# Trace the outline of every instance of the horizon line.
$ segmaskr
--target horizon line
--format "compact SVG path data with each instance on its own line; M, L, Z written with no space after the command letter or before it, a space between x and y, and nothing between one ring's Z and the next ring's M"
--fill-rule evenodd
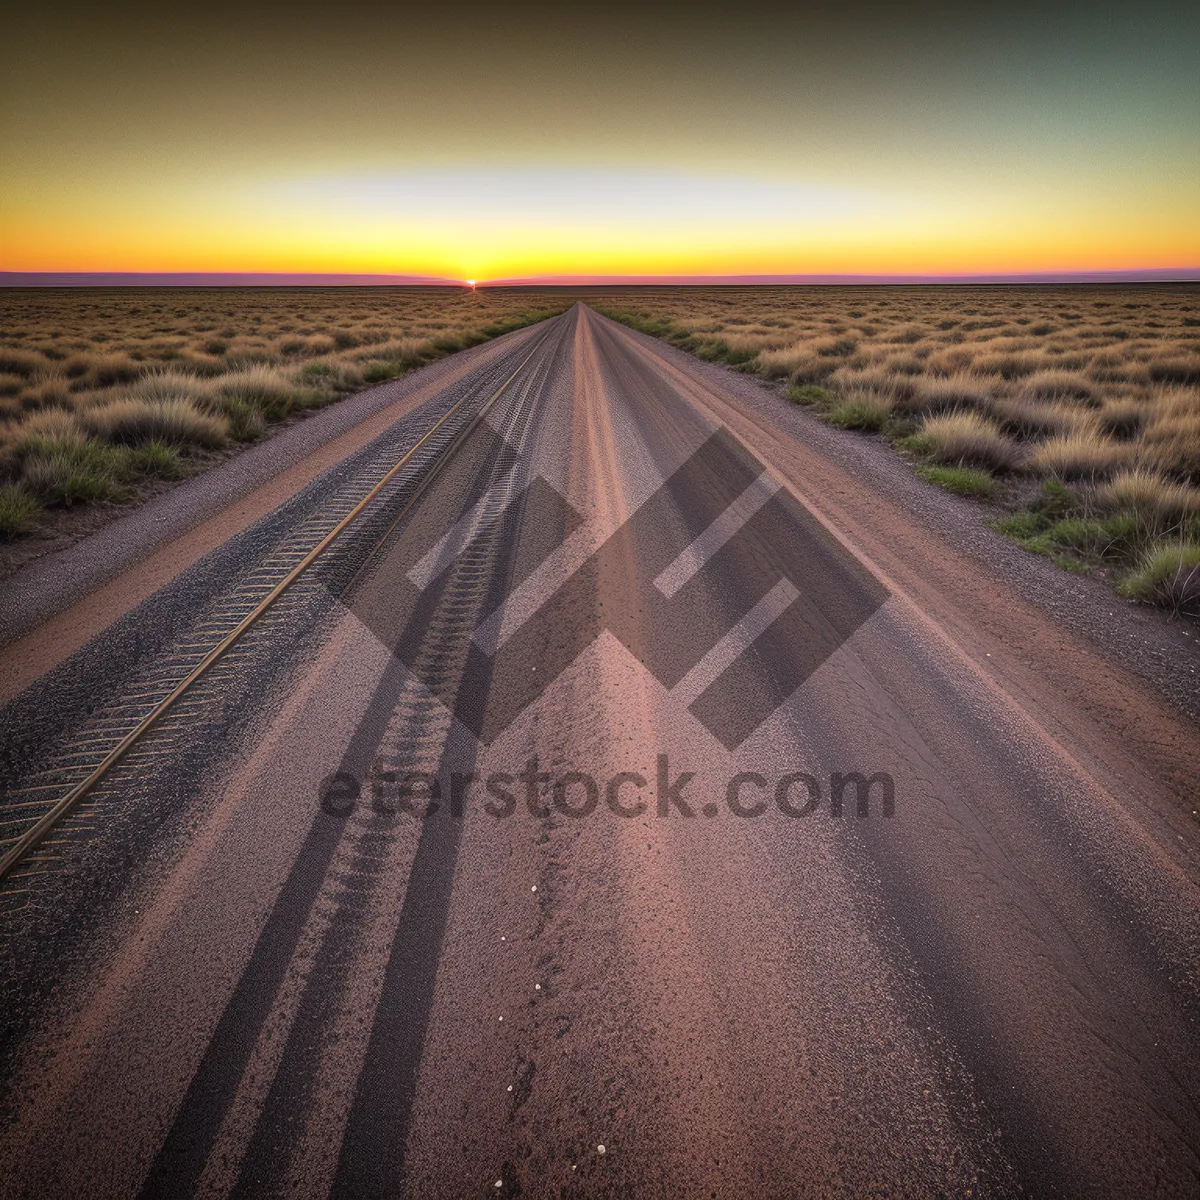
M0 271L0 288L109 287L257 287L285 286L304 287L456 287L460 288L543 287L738 286L832 286L996 284L1175 283L1200 282L1200 266L1193 267L1076 271L1028 272L758 274L558 275L513 277L473 281L433 276L383 273L237 272Z

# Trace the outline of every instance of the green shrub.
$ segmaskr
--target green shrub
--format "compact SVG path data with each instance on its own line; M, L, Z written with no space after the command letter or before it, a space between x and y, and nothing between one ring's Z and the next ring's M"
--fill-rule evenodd
M825 421L839 428L873 432L878 432L886 426L890 416L890 404L881 400L864 398L836 405L825 414Z
M697 357L705 361L715 362L725 358L729 352L729 346L722 340L702 343L694 352Z
M985 472L973 468L936 466L922 466L915 469L918 477L955 494L972 497L989 497L994 493L995 482L991 476Z
M828 389L814 384L793 384L788 391L788 398L792 403L819 408L826 408L831 406L835 400L834 394Z
M266 426L262 413L255 407L240 397L222 397L221 407L228 423L230 436L239 443L253 442L264 434Z
M934 453L936 446L934 439L923 433L920 432L898 438L893 442L896 448L917 458L928 458Z
M1140 552L1145 540L1145 531L1132 514L1120 512L1098 517L1080 514L1080 500L1069 488L1056 479L1043 482L1042 495L1026 511L1012 514L996 522L994 528L1033 552L1053 557L1063 566L1071 567L1074 559L1061 557L1073 555L1092 560L1132 557Z
M1044 531L1045 525L1043 518L1036 512L1016 512L993 523L998 532L1019 542L1023 542L1034 538Z
M1060 550L1071 551L1087 557L1103 558L1124 557L1136 552L1141 543L1137 522L1128 514L1117 514L1103 519L1076 517L1066 517L1055 522L1040 535L1051 546Z
M1065 484L1056 479L1050 479L1043 482L1041 496L1030 507L1043 518L1047 524L1076 512L1079 506L1078 498Z
M32 455L23 465L23 482L44 504L69 506L81 502L120 499L127 493L120 477L118 450L94 441L88 441L81 446L60 448L49 453Z
M1200 543L1180 542L1158 547L1150 552L1139 567L1124 579L1119 586L1120 593L1140 602L1166 607L1177 613L1200 613Z
M21 484L8 483L0 486L0 538L11 539L27 532L42 509L37 499Z
M374 360L363 364L362 375L364 382L371 384L382 382L396 378L404 374L406 367L402 362Z
M175 447L156 440L152 440L134 448L127 448L118 463L118 472L122 477L130 479L145 478L174 479L181 478L186 472L179 450Z

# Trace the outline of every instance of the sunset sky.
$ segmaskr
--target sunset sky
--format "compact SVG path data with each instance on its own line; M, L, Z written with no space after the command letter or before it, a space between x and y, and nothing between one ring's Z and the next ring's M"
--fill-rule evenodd
M839 4L826 11L713 4L220 5L67 7L43 2L0 19L0 271L392 271L457 279L574 275L1043 272L1200 267L1200 6L1129 2L1109 5L888 5Z

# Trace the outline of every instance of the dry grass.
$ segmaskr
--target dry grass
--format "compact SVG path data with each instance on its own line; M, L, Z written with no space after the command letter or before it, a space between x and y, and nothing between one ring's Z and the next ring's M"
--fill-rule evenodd
M1101 433L1085 430L1078 430L1074 432L1049 438L1036 446L1030 459L1030 466L1040 474L1064 480L1094 480L1106 478L1119 468L1130 465L1136 458L1136 449L1128 443L1112 440Z
M1141 439L1144 460L1165 472L1194 483L1200 483L1200 388L1173 387L1156 391L1147 404L1147 413Z
M908 396L903 406L907 412L937 413L955 409L967 409L988 410L996 389L995 378L966 371L957 371L948 376L934 375L924 376L914 382L907 378L897 382L908 387Z
M1038 439L1062 436L1093 426L1096 422L1094 414L1066 403L1056 402L1048 403L1019 394L1014 396L993 395L983 406L998 422L1005 431L1024 443L1035 443Z
M1149 470L1140 468L1118 472L1108 483L1095 490L1094 499L1101 511L1129 513L1145 528L1157 531L1176 527L1200 511L1200 490L1168 480Z
M1017 450L1015 445L994 423L974 412L964 411L928 417L923 423L919 437L928 444L930 457L944 465L975 466L994 471L1009 471L1017 463Z
M136 446L153 441L180 447L193 445L211 449L224 445L229 436L228 422L222 418L200 410L186 399L145 400L132 397L85 410L81 415L81 424L87 433L98 440L114 445Z
M234 441L254 441L274 423L330 403L347 393L566 308L573 298L547 293L445 289L90 289L0 290L0 538L16 536L35 527L40 506L126 499L141 479L175 477L205 464L205 455Z
M1200 482L1200 287L1180 285L1135 287L731 288L610 290L592 298L598 308L700 355L796 385L818 384L845 395L870 391L889 399L897 415L917 417L969 409L991 418L1020 445L1020 459L1057 471L1059 455L1036 453L1039 442L1084 434L1134 444L1134 458L1182 481Z
M1162 578L1168 556L1154 556L1171 536L1200 537L1200 287L1195 285L1050 287L811 287L606 290L589 299L595 308L704 357L790 384L789 395L838 426L883 430L933 472L1011 472L1017 481L1033 476L1060 490L1057 515L1038 505L1000 524L1026 545L1075 566L1099 559L1119 562L1132 578L1152 560ZM1146 599L1178 593L1178 587L1131 586L1127 594ZM985 496L989 490L976 482L970 490Z

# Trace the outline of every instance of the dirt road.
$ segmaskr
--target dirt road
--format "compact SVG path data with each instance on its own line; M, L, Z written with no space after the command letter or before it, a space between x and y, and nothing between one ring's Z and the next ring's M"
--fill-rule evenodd
M90 625L87 596L53 620L92 639L67 648L35 628L12 648L24 689L4 710L7 838L147 706L335 519L411 449L411 464L117 765L0 891L4 1096L0 1195L912 1195L1194 1195L1200 1187L1200 869L1194 776L1200 736L1186 709L1199 656L1173 632L1145 634L1182 682L1172 699L1062 621L955 532L959 503L884 467L868 474L813 442L801 413L580 307L509 339L291 489L267 482L272 506L157 570L154 591L110 579Z

